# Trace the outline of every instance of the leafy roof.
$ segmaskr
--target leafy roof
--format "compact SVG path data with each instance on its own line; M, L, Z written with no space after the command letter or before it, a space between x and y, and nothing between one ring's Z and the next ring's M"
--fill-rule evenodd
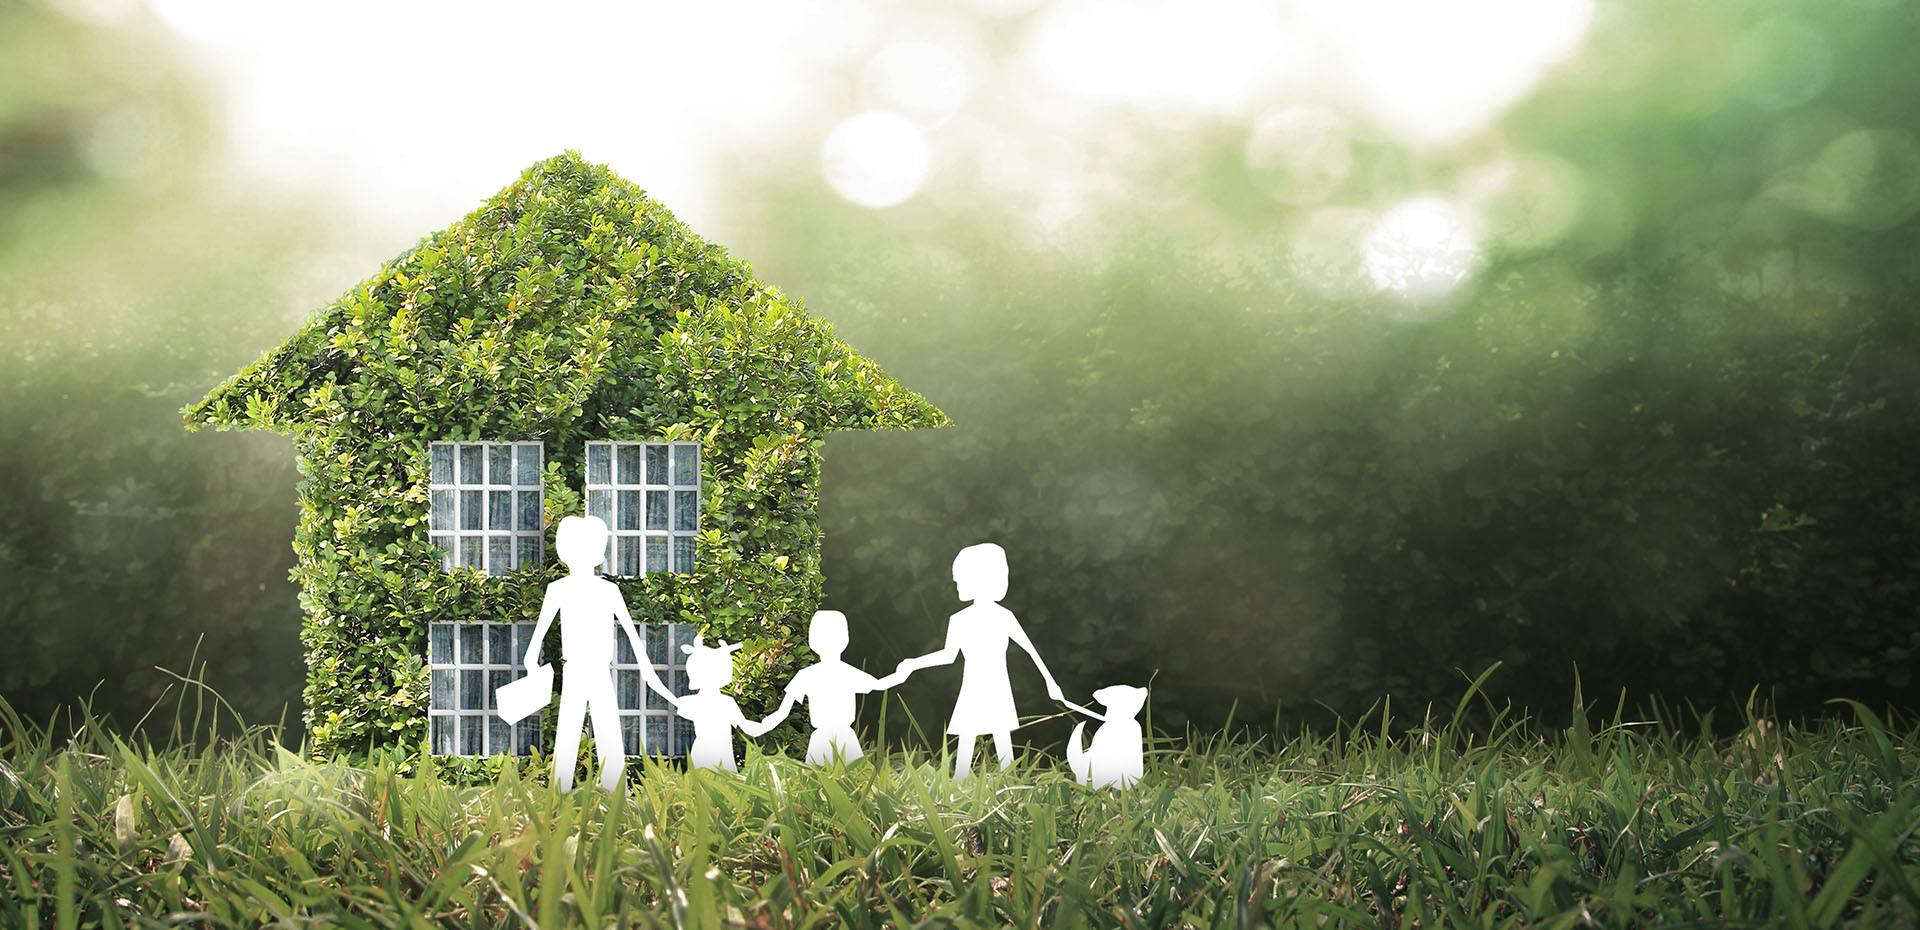
M322 310L300 331L182 412L188 425L295 432L315 423L387 431L434 424L533 433L593 406L592 398L613 392L627 415L650 393L671 394L688 379L736 379L762 408L773 398L803 430L937 427L950 423L944 414L833 336L831 325L804 315L798 302L755 280L750 267L696 236L636 186L571 151L536 164L474 212L427 238ZM698 395L661 416L715 415Z

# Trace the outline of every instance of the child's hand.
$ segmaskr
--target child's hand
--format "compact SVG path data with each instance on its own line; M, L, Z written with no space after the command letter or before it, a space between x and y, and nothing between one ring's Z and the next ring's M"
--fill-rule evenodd
M896 668L896 675L903 678L916 669L911 658L900 660Z
M756 738L763 735L775 726L776 722L770 718L755 722L748 722L742 726L742 730L747 736Z

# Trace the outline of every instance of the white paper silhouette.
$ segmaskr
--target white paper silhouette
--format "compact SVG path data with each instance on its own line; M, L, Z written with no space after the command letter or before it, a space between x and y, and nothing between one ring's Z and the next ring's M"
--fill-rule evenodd
M1137 782L1144 772L1144 742L1142 729L1137 717L1145 702L1148 692L1145 688L1123 685L1114 685L1095 691L1094 696L1108 712L1102 714L1064 700L1067 707L1104 722L1095 732L1090 746L1083 747L1082 738L1085 721L1076 723L1067 747L1069 767L1082 784L1103 788L1116 785L1124 789Z
M548 705L551 700L554 673L551 665L543 664L529 668L525 676L496 689L495 707L498 714L507 724L514 724Z
M1007 591L1008 571L1004 549L990 542L965 547L956 557L952 569L959 599L973 603L950 617L945 647L940 651L902 661L896 674L902 677L918 669L964 660L962 685L946 732L956 736L958 745L954 776L958 781L968 775L976 737L991 733L1001 769L1006 769L1012 762L1011 731L1019 726L1009 678L1006 653L1009 643L1017 644L1028 653L1044 679L1051 699L1063 700L1061 691L1015 616L998 603Z
M903 671L879 680L839 659L849 640L846 617L839 611L815 611L809 627L809 646L822 658L818 663L799 670L787 684L785 698L777 710L762 721L763 732L783 722L797 701L806 700L813 729L805 760L810 764L826 764L836 755L849 762L864 755L853 728L856 695L887 688L907 678Z
M570 574L549 584L524 662L528 669L538 669L541 645L556 612L561 620L562 654L565 664L554 755L555 783L562 791L571 789L584 716L590 713L596 749L601 765L601 785L610 791L620 783L625 761L613 672L615 621L628 638L646 684L671 704L679 701L661 681L650 662L617 585L593 573L606 551L609 528L597 516L570 516L561 520L555 532L555 550Z
M717 647L704 645L704 634L697 634L694 643L680 647L687 656L685 666L689 684L695 692L678 698L677 714L693 723L695 730L694 742L688 753L689 766L737 771L733 750L732 730L737 727L750 736L758 737L772 725L746 720L732 696L723 693L721 689L731 681L733 669L732 653L742 648L740 643L729 645L722 639Z

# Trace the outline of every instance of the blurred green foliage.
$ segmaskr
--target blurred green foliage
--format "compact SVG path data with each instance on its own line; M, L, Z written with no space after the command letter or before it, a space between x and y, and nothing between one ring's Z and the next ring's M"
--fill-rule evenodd
M1274 202L1246 164L1248 126L1236 117L1159 124L1124 109L1044 132L1079 146L1104 192L1062 236L1046 234L1036 202L988 185L990 164L953 159L915 201L881 212L846 207L821 190L812 142L723 164L739 235L715 236L957 422L935 434L836 434L824 448L825 593L856 624L850 658L877 670L937 643L953 601L949 562L961 546L989 538L1008 546L1014 574L1008 599L1073 697L1109 683L1153 681L1156 720L1350 716L1387 694L1400 707L1447 699L1496 659L1488 689L1554 714L1577 665L1589 689L1736 705L1757 685L1794 713L1835 695L1914 705L1918 495L1911 485L1920 367L1912 260L1920 251L1920 120L1905 89L1920 85L1920 4L1851 3L1604 4L1581 59L1559 69L1503 122L1498 144L1554 157L1570 182L1512 206L1506 224L1563 213L1554 233L1496 239L1469 288L1435 305L1325 291L1326 274L1291 247L1305 211ZM324 231L222 192L196 91L154 36L109 32L19 3L1 7L0 286L0 481L15 493L0 515L0 633L36 658L0 670L0 689L30 713L109 679L140 709L160 679L135 670L183 661L201 631L242 665L218 686L258 718L298 688L297 608L285 577L293 521L292 450L262 437L185 437L172 411L297 327L278 285ZM1457 183L1479 150L1413 152L1374 136L1356 139L1345 199L1367 207ZM901 688L921 720L942 720L958 677L930 670ZM144 126L152 158L111 157L130 126Z

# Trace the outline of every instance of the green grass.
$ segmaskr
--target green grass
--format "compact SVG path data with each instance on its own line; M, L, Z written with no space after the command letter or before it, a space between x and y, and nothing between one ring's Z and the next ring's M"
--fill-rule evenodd
M89 722L59 744L0 705L0 927L134 927L974 927L1920 927L1920 795L1908 781L1920 733L1891 731L1863 706L1837 706L1847 717L1806 728L1778 727L1751 713L1740 736L1716 740L1615 716L1612 726L1544 732L1500 713L1478 726L1426 723L1389 738L1381 721L1273 746L1212 737L1179 742L1153 753L1146 781L1125 794L1080 788L1053 759L1031 759L954 784L944 761L914 752L827 769L752 755L740 775L640 765L624 801L588 785L566 795L510 769L494 784L462 787L396 760L357 766L315 763L278 746L266 728L215 741L177 736L170 748L131 743Z

